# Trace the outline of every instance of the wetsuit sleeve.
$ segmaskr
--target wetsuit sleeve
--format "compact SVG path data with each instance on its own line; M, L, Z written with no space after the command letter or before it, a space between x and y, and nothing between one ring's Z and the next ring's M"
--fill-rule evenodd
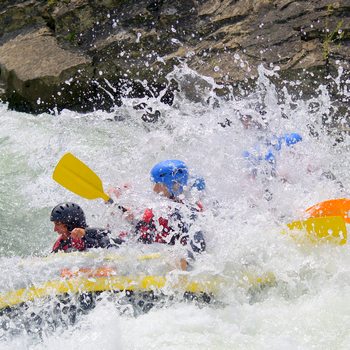
M126 240L124 240L119 237L114 237L116 238L111 238L111 246L118 246L126 242L124 241Z
M114 246L114 242L109 238L110 231L105 229L99 228L86 228L85 231L85 235L83 238L85 245L86 248L108 248L112 246Z

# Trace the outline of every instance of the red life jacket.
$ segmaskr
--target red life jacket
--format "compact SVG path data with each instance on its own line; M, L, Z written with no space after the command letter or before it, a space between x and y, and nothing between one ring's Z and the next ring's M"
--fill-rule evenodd
M136 226L136 232L138 236L138 240L143 243L150 244L155 242L160 243L174 245L176 241L179 241L181 245L185 246L188 244L189 236L186 231L179 232L178 230L175 231L169 224L169 220L165 218L161 217L155 220L154 214L152 209L148 208L144 212L142 219ZM203 206L198 201L197 208L191 208L198 212L203 211ZM156 224L156 220L158 221L158 225ZM186 225L184 223L184 228ZM181 224L181 218L180 221Z
M147 208L144 212L142 219L137 225L137 229L139 236L139 240L145 243L155 243L153 242L162 243L170 243L166 239L173 230L172 228L168 226L168 220L162 217L159 217L158 220L159 227L158 228L154 219L154 214L152 209Z
M81 239L74 239L70 237L69 238L64 240L62 236L60 235L58 239L56 241L52 249L52 252L65 251L71 248L75 250L81 251L85 250L85 244L83 240Z
M160 243L173 245L177 239L182 245L186 246L189 238L188 234L182 235L178 232L174 232L173 228L169 226L169 220L163 217L155 218L152 208L147 208L144 212L141 220L137 224L135 228L137 237L139 241L146 244L151 244L155 242ZM123 231L119 233L119 238L124 240L133 234ZM202 203L198 201L195 208L194 206L192 209L198 212L203 211L203 207Z

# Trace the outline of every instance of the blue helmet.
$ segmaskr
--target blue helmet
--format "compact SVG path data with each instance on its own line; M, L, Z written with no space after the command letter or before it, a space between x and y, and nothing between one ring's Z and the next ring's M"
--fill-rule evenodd
M156 164L151 170L151 180L155 183L162 183L166 185L167 189L172 196L177 196L183 192L183 186L187 185L189 175L187 166L183 161L177 160L166 160ZM174 190L174 185L179 184L179 188Z
M287 146L290 146L295 144L301 141L302 141L302 136L300 134L296 133L292 133L288 134L285 134L281 137L285 142Z

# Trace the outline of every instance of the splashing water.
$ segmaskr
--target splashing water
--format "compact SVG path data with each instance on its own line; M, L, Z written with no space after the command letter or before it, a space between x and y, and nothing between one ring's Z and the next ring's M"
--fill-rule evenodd
M0 333L0 349L71 349L99 347L103 349L311 349L347 349L350 345L349 335L350 257L348 246L298 245L287 236L278 234L285 223L302 218L304 210L309 206L326 199L349 196L350 178L348 173L350 137L344 133L342 142L335 142L335 134L324 128L324 121L332 118L335 108L323 86L319 86L319 97L306 100L295 100L283 89L283 99L267 76L278 74L259 67L258 91L238 97L233 94L222 100L215 95L216 84L210 79L197 75L185 66L175 70L168 78L176 80L181 88L172 106L161 104L160 98L128 99L111 113L98 111L82 115L66 110L59 115L32 116L7 110L6 105L0 105L0 173L1 271L2 291L17 288L18 281L29 284L51 273L64 263L48 263L32 255L47 255L56 237L49 219L50 209L59 202L74 201L84 208L90 225L104 226L108 221L116 231L124 229L119 217L111 219L103 201L87 201L65 190L51 179L53 170L63 153L71 152L88 164L103 180L104 188L131 182L132 190L122 201L136 208L153 206L157 200L151 190L148 171L157 162L168 158L183 159L189 166L191 171L205 178L207 190L203 200L206 210L201 221L208 244L208 252L196 262L194 271L232 277L233 284L220 291L221 307L203 306L177 301L136 317L128 312L120 313L106 296L94 310L81 316L77 323L51 331L45 328L38 338L21 330L10 334ZM277 160L278 178L258 175L254 181L242 155L243 151L252 149L261 138L292 132L301 133L303 141L291 148L281 149ZM273 272L277 282L272 287L253 290L244 288L233 278L244 269L256 273ZM153 123L142 120L144 111L133 107L143 104L159 113ZM245 129L239 118L248 114L261 127ZM41 310L40 303L34 303L22 318Z

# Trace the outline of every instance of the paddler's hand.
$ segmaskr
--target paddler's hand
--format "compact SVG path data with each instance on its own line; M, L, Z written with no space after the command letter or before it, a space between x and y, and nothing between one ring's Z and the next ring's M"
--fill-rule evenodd
M85 229L81 228L76 228L71 231L71 238L78 240L78 239L82 239L85 235Z
M130 189L131 189L131 185L127 183L126 183L119 187L113 187L109 188L107 192L109 196L114 197L117 199L125 192Z
M132 223L134 221L135 217L133 213L130 209L126 209L125 207L125 212L123 209L123 219L124 219L129 222Z
M184 271L186 271L188 266L188 261L187 263L186 259L182 258L180 260L180 269Z

